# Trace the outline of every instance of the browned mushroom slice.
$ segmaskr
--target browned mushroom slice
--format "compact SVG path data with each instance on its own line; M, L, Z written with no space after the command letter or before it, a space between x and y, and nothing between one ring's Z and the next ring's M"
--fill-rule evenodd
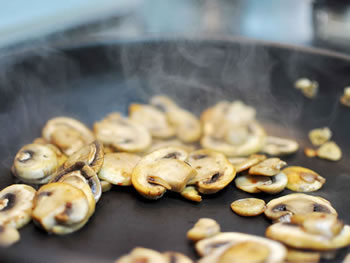
M220 226L215 220L208 218L201 218L195 223L194 227L190 229L187 233L187 238L195 242L196 242L203 239L211 237L220 233Z
M38 184L42 184L47 183L50 179L52 174L56 171L59 166L59 162L56 154L50 147L46 145L36 144L28 144L21 148L15 157L14 162L12 169L13 173L17 177L22 181L27 183Z
M342 157L342 152L339 146L334 142L330 141L322 145L317 151L317 156L320 158L329 160L334 161L339 161Z
M185 198L191 201L197 202L201 202L202 201L202 197L201 196L197 190L194 186L186 186L184 189L180 194Z
M161 112L157 108L150 105L138 104L131 104L129 107L129 118L134 121L146 127L153 137L158 138L169 138L175 135L175 129L169 124L165 113Z
M33 205L33 200L36 192L35 189L27 185L21 184L15 184L7 187L0 191L0 225L5 225L7 224L18 229L22 227L28 223L31 219L31 213Z
M176 139L166 139L168 140L154 139L152 141L152 145L147 149L146 154L149 153L150 153L159 149L167 147L178 147L183 149L188 152L191 152L197 149L195 144L186 144L181 141L180 140L175 138Z
M175 252L169 251L171 252L165 252L162 254L165 258L167 262L168 263L193 263L193 261L188 257L181 253Z
M263 155L254 154L247 158L237 157L232 157L227 159L233 164L235 168L237 173L239 173L246 170L255 165L265 160L267 156Z
M289 139L282 138L273 136L267 136L266 138L264 147L262 148L262 152L272 156L280 156L285 155L292 154L298 151L299 147L298 143L296 141Z
M279 193L284 190L286 186L288 181L287 177L284 173L280 172L280 173L274 176L268 176L254 175L244 174L240 176L235 179L235 183L236 187L246 192L251 193L258 193L263 192L271 194L275 194Z
M286 262L289 263L317 263L319 262L321 258L321 254L320 252L310 251L301 250L290 248L288 248L287 253Z
M261 162L256 165L252 166L249 170L249 174L267 176L273 176L278 174L279 172L280 174L280 169L286 165L287 163L283 161L278 158L269 158Z
M109 145L120 151L133 152L143 151L150 146L151 142L151 137L148 131L141 125L133 121L123 117L119 114L111 114L101 121L94 124L94 131L97 139L105 145Z
M128 153L110 153L105 155L103 165L98 175L101 180L104 180L112 184L117 185L126 186L131 185L131 175L134 168L137 164L140 161L141 157L137 155Z
M297 166L291 166L286 168L282 171L288 176L288 181L287 188L293 191L300 192L310 192L315 191L321 188L322 186L326 181L327 180L315 172L309 169Z
M89 205L86 197L82 190L79 189L70 184L58 182L59 183L52 183L42 186L38 191L35 198L34 207L32 214L33 220L44 229L48 232L61 235L73 232L85 225L89 218Z
M90 166L97 174L100 170L104 161L104 153L103 146L100 142L96 141L92 143L84 146L69 157L66 161L63 166L64 169L68 169L73 166L77 164L76 163L80 162Z
M12 245L20 240L20 235L17 229L13 227L10 225L4 225L0 224L0 247L8 247Z
M114 262L115 263L149 263L153 262L156 263L168 263L168 261L167 257L166 257L160 253L154 250L145 248L138 247L133 249L130 253L121 257Z
M263 213L265 209L265 201L261 199L253 198L243 198L245 199L241 199L234 201L231 205L231 209L237 214L243 216L255 216L259 215Z
M192 167L196 169L197 173L195 177L190 180L188 184L196 185L199 192L205 194L211 194L215 193L219 191L228 185L234 178L236 174L235 168L233 166L222 153L215 152L210 150L203 149L192 152L189 156L188 161Z
M68 156L72 154L82 147L86 144L93 142L95 138L93 134L84 124L79 121L72 118L64 117L57 117L48 121L43 129L42 133L45 140L55 145Z
M331 206L330 202L322 198L315 196L308 195L304 194L297 193L286 195L272 200L267 204L264 214L269 218L273 220L281 220L285 222L290 222L291 215L298 214L307 214L313 212L318 212L337 215L336 210Z
M324 128L319 128L311 130L308 135L308 136L310 140L314 146L319 146L325 143L332 137L332 133L330 129L327 127L322 127Z
M304 231L302 227L298 225L287 223L277 223L268 227L266 231L266 235L267 237L283 243L291 247L304 249L321 250L332 250L341 248L350 245L350 226L345 225L342 230L339 234L332 238L326 238L320 235L308 233L309 232Z
M244 248L247 244L249 248L252 247L246 243L253 244L257 247L262 247L266 248L269 252L266 258L261 262L268 263L281 263L286 256L286 248L281 244L272 240L265 238L247 234L234 232L227 232L218 234L212 237L201 240L196 243L195 248L199 255L204 256L199 262L203 263L216 262L220 262L219 259L226 251L230 254L229 249L235 246L238 246ZM252 256L253 255L247 255L251 253L244 253L247 257ZM240 262L245 262L243 261L237 261Z
M316 157L317 155L317 151L311 148L306 147L305 149L304 147L304 153L307 157L312 158Z
M200 119L201 122L203 127L203 134L206 136L212 137L215 139L224 139L225 134L226 136L227 128L225 123L225 117L229 109L230 103L227 101L221 101L214 106L206 110L201 114ZM220 127L220 129L217 128Z

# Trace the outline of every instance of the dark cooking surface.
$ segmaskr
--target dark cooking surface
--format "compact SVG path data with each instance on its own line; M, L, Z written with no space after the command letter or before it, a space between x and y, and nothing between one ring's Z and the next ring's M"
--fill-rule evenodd
M90 125L111 111L125 111L131 101L144 102L152 95L160 93L167 94L183 106L197 113L222 99L240 99L258 108L258 118L264 123L270 134L281 135L297 139L301 146L308 145L307 132L311 128L329 126L334 132L334 139L343 149L343 159L337 163L316 159L307 159L300 150L296 155L285 158L289 165L301 165L317 171L328 180L322 189L312 194L321 196L331 201L345 222L350 223L349 203L350 171L348 165L350 158L350 109L339 105L338 99L345 86L350 84L350 60L317 53L238 41L205 41L199 42L186 40L177 42L157 41L93 44L70 48L65 51L38 49L32 55L18 54L14 57L1 58L0 68L0 189L14 182L10 172L11 161L18 149L40 135L41 128L47 119L60 115L75 117ZM230 210L229 204L236 199L252 195L239 191L232 184L216 195L208 196L199 204L188 202L176 194L169 194L157 201L148 201L142 198L131 188L116 187L102 196L95 213L86 226L76 233L62 237L49 235L30 224L21 230L21 242L8 249L0 249L0 262L110 262L138 245L159 250L176 250L196 258L193 247L186 239L186 232L199 217L211 217L219 222L223 231L238 231L262 235L270 222L262 216L251 218L239 217ZM297 77L309 77L320 82L320 93L315 100L307 100L292 86ZM338 261L345 255L348 249L342 249ZM266 200L270 200L271 196L259 195ZM285 190L282 195L290 192Z

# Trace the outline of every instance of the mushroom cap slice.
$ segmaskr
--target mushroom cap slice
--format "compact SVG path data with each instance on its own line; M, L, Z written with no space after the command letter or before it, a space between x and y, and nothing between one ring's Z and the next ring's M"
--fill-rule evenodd
M280 156L285 155L292 154L298 151L299 147L299 145L296 141L289 139L272 136L266 136L265 143L265 144L262 149L262 152L272 156Z
M277 223L268 227L266 231L266 236L270 238L281 242L291 247L297 248L319 250L332 250L341 248L350 245L350 226L346 225L344 227L340 233L334 237L329 239L321 235L313 234L304 231L302 227L294 224L286 223Z
M102 193L110 191L112 187L112 184L106 181L102 180L100 181L101 185Z
M204 239L211 237L220 233L220 225L214 220L210 218L200 218L195 224L187 233L187 238L195 242Z
M246 174L239 176L235 179L235 183L236 187L246 192L251 193L258 193L263 192L271 194L275 194L279 193L284 190L288 182L287 176L281 172L274 176L268 176L254 175Z
M290 248L287 249L287 254L286 261L289 263L317 263L320 261L321 257L321 253L319 252L309 251L301 250Z
M133 152L143 151L149 147L151 143L151 137L149 133L145 127L138 123L123 117L119 114L115 113L108 116L103 120L94 124L94 131L97 139L107 146L111 146L120 151Z
M56 154L50 147L46 145L36 144L28 144L21 148L15 157L14 162L12 169L13 173L17 177L22 181L28 183L38 184L42 184L46 183L50 180L50 176L56 171L59 166L59 162Z
M136 247L128 254L123 256L115 261L114 263L127 263L146 262L163 263L167 263L169 262L167 258L167 257L156 251L151 249Z
M205 194L211 194L215 193L219 191L228 185L236 176L236 172L234 167L227 159L224 154L213 151L204 149L191 152L188 159L189 164L196 169L197 173L195 177L190 180L188 184L195 184L199 192Z
M197 190L194 186L186 186L184 189L180 194L185 198L191 201L197 202L201 202L202 201L202 197L201 196Z
M20 235L18 230L10 225L1 225L0 223L0 247L8 247L12 245L20 240Z
M256 165L252 166L249 170L249 174L258 175L269 176L273 176L278 174L279 172L280 174L280 169L286 165L287 163L283 161L278 158L269 158L261 162Z
M129 118L134 121L146 127L153 137L158 138L169 138L175 135L175 130L173 126L169 123L165 114L157 109L157 108L150 105L140 104L131 104L129 107Z
M227 129L225 123L225 117L229 109L230 103L231 102L225 101L220 101L222 102L218 102L215 106L209 108L202 112L200 119L201 122L203 127L203 134L207 136L213 137L216 139L222 139L225 137ZM220 129L217 128L220 127Z
M34 197L36 192L35 189L30 186L22 184L15 184L7 187L0 191L0 225L4 225L7 224L18 229L22 227L28 223L31 219L31 215L33 204Z
M331 141L329 142L327 142L320 147L317 151L317 156L320 158L329 160L334 161L339 161L342 157L342 152L340 148L335 142Z
M174 139L168 139L164 140L158 139L153 139L152 141L152 145L146 150L146 154L147 154L165 147L178 147L183 149L188 152L191 152L197 149L195 144L186 144L184 143L180 140L176 138L172 138Z
M268 256L264 263L278 263L282 262L286 255L286 249L283 245L278 242L261 237L248 234L241 233L235 232L228 232L224 233L221 233L209 238L198 241L195 245L195 249L200 256L207 256L214 260L219 258L225 250L233 246L243 242L252 242L257 243L261 246L267 247L270 251ZM209 260L204 262L218 262Z
M137 164L140 161L141 157L135 154L127 153L109 153L104 156L104 162L102 167L99 173L98 172L98 177L102 180L104 180L112 184L117 185L126 186L131 185L131 175L134 168Z
M249 124L249 134L246 139L242 144L238 145L233 145L224 141L209 135L204 135L201 140L201 144L203 148L205 148L224 153L227 156L233 157L234 156L246 156L260 151L265 143L265 139L266 135L265 131L261 125L254 121Z
M78 162L80 162L84 163L89 166L97 173L99 172L102 166L104 159L104 153L103 146L100 142L96 141L92 143L84 146L69 157L66 161L63 166L64 169L68 169L73 166Z
M167 261L167 263L193 263L193 261L188 257L181 253L169 251L167 251L162 254L165 258Z
M267 204L264 214L269 218L273 220L278 220L282 217L290 223L290 217L295 214L307 214L313 212L319 212L332 214L337 215L336 211L326 199L315 196L304 194L298 193L286 195L272 200Z
M58 147L62 151L69 156L86 144L93 142L95 139L93 134L84 124L77 120L72 118L64 117L57 117L48 121L44 127L42 133L43 137L46 141L50 142Z
M237 173L239 173L246 170L255 165L267 159L265 155L255 154L253 154L247 158L243 157L232 157L227 159L233 164L235 168Z
M58 182L56 183L52 183L42 186L37 192L34 203L34 208L32 214L33 220L48 232L58 234L67 234L75 231L81 228L87 221L89 217L89 206L88 201L84 192L71 184Z
M327 127L322 127L324 128L319 128L311 130L308 135L308 136L310 140L314 146L319 146L327 142L332 136L332 131Z
M243 198L245 199L240 199L235 201L231 203L231 209L237 214L243 216L255 216L259 215L263 213L265 209L265 201L261 199L253 198Z
M283 173L287 174L288 180L287 188L293 191L300 192L311 192L316 191L321 188L326 181L327 180L315 172L309 169L297 166L291 166L284 169L283 168Z

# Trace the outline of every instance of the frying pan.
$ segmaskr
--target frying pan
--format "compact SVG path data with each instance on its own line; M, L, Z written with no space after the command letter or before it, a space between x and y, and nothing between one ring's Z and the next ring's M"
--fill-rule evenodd
M257 117L269 133L297 140L302 148L309 145L306 133L313 128L327 126L335 133L333 139L343 150L343 159L336 163L323 160L306 158L301 150L296 154L283 158L290 165L302 165L318 172L328 180L323 188L311 194L321 196L329 200L337 210L341 219L350 224L349 202L350 176L350 109L338 104L344 87L350 83L350 57L328 51L287 46L236 38L216 39L175 39L169 38L125 41L109 39L83 41L66 45L59 45L54 48L41 47L1 56L0 65L0 188L4 187L14 182L10 169L15 154L21 146L40 136L42 127L49 118L62 115L77 118L90 126L111 111L127 112L128 104L132 102L146 102L153 94L166 94L182 106L198 114L206 108L221 100L241 100L257 109ZM110 262L138 246L164 251L173 250L185 253L194 259L198 258L191 243L186 240L186 232L200 217L209 217L218 221L224 231L239 231L263 236L266 228L270 223L263 215L252 218L239 217L230 210L230 203L237 199L253 196L236 189L233 183L219 193L205 197L201 203L191 203L177 194L166 193L159 201L148 201L138 195L132 187L116 187L102 196L95 213L85 227L78 232L65 236L50 235L30 224L21 229L21 241L10 248L0 250L0 262ZM319 81L319 94L312 100L304 98L293 86L294 81L302 76ZM290 192L286 190L277 196L255 195L267 201ZM340 251L335 261L340 261L347 252L346 248Z

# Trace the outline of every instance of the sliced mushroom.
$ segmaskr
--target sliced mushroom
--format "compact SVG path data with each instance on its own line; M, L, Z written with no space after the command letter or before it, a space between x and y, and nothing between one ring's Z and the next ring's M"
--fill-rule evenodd
M201 115L200 118L203 128L203 134L206 136L212 137L217 140L222 139L225 137L227 130L225 119L225 117L229 109L230 103L231 102L225 101L221 101L214 106L205 110ZM220 129L217 128L220 127Z
M92 143L95 139L93 134L84 124L77 120L72 118L64 117L57 117L48 121L44 127L42 133L44 139L49 142L55 145L62 151L69 156L81 148L86 144Z
M56 146L55 145L50 143L43 138L41 137L34 139L32 143L33 144L38 144L45 145L52 149L56 154L57 159L59 164L58 166L60 166L67 160L67 156Z
M169 262L167 258L160 253L154 250L145 248L138 247L133 249L130 253L116 260L114 263L152 263L167 263Z
M237 214L243 216L255 216L259 215L263 213L265 209L265 201L261 199L253 198L243 198L245 199L240 199L235 201L231 203L231 209Z
M280 169L286 165L287 163L283 161L278 158L269 158L261 162L256 165L252 166L249 170L249 174L256 175L271 176L278 175L276 174L280 173Z
M314 146L319 146L329 141L332 136L332 131L327 127L322 127L324 128L319 128L311 130L308 135L310 140Z
M263 192L271 194L275 194L279 193L284 190L288 182L287 176L281 172L274 176L267 176L255 175L245 174L240 176L235 179L235 183L236 187L246 192L251 193L258 193Z
M178 192L182 192L188 183L196 174L196 170L192 168L189 164L184 161L188 156L187 152L180 148L168 147L152 152L141 159L133 170L131 180L133 185L138 192L145 197L151 199L159 199L165 192L167 190Z
M311 192L316 191L321 188L326 181L327 180L315 172L309 169L303 167L295 166L291 166L286 168L282 171L288 176L288 181L287 188L293 191L300 192Z
M215 193L219 191L225 187L235 178L236 174L235 168L233 166L222 153L217 152L205 149L192 152L189 156L188 161L191 166L196 169L197 175L189 181L188 185L196 185L199 192L205 194L211 194Z
M173 100L166 96L162 95L155 95L157 96L153 96L150 100L150 104L158 109L163 112L167 112L173 109L175 109L179 107Z
M345 89L344 87L344 93L342 97L340 99L341 104L343 104L345 106L350 107L350 87L346 87Z
M32 214L33 220L49 233L60 234L67 234L75 231L81 228L89 220L89 206L88 201L84 192L71 184L58 182L56 183L52 183L42 186L37 192L34 203L34 208Z
M69 157L66 161L63 166L64 169L68 169L73 166L78 162L80 162L90 166L97 174L100 170L104 161L104 153L103 146L100 142L96 141L92 143L84 146Z
M0 223L0 247L8 247L12 245L20 240L20 235L17 229L9 225L1 225Z
M286 223L277 223L268 227L266 231L266 236L271 239L276 240L285 244L291 247L304 249L321 250L332 250L341 248L350 245L350 226L346 225L344 227L340 233L334 237L330 239L320 235L308 233L309 232L304 231L302 227L294 224Z
M262 152L272 156L279 156L292 154L298 151L299 147L299 145L296 141L289 139L282 138L273 136L267 136L265 142L265 144L262 149Z
M192 186L186 186L184 189L180 194L185 198L191 201L197 202L201 202L202 200L202 198L198 191L197 191L196 187Z
M246 139L242 144L238 145L233 145L222 140L216 138L212 136L206 135L201 139L201 144L203 148L207 148L216 151L221 152L230 157L235 156L246 156L260 151L265 144L265 140L266 134L264 130L261 125L256 122L251 122L249 125L249 134Z
M133 152L143 151L149 147L151 143L151 137L148 131L140 124L131 120L122 117L120 114L115 113L109 115L103 120L94 124L94 131L97 139L107 146L111 146L120 151Z
M305 149L304 147L304 153L307 157L312 158L317 156L317 151L311 148L306 147Z
M112 184L106 181L102 180L100 181L101 185L102 193L110 191L112 187Z
M165 252L161 254L166 258L167 263L193 263L193 261L188 257L181 253L170 251L172 252Z
M218 260L223 253L232 247L239 244L249 242L253 242L257 246L261 247L265 247L269 250L269 254L263 263L281 263L286 256L286 249L283 245L278 242L261 237L256 236L242 233L232 232L227 232L225 233L221 233L210 238L204 239L197 242L195 246L196 250L200 256L206 256L199 262L220 262Z
M301 90L304 96L310 99L312 99L317 95L318 91L318 82L309 80L310 79L305 78L301 78L295 82L295 86L296 88Z
M208 218L201 218L195 223L194 227L190 229L187 233L187 238L195 242L204 239L211 237L220 233L220 226L215 220Z
M195 144L186 144L181 141L180 140L175 138L176 139L166 139L168 140L154 139L152 141L152 145L146 150L146 154L149 153L150 153L159 149L167 147L178 147L183 149L188 152L191 152L197 149Z
M93 169L89 166L82 162L78 162L74 164L76 165L69 167L71 168L63 169L54 174L53 179L49 182L53 183L56 182L60 182L64 179L62 178L68 177L71 175L79 175L85 178L91 190L93 195L96 202L98 202L101 196L102 192L101 184L99 179L97 175Z
M131 104L129 107L129 118L134 121L146 127L153 137L158 138L169 138L175 135L175 131L174 127L170 125L165 114L157 109L157 108L150 105L138 104Z
M263 155L254 154L247 158L238 157L230 158L227 159L234 165L237 173L247 170L253 166L258 164L266 159L266 157L267 156Z
M27 183L38 184L42 184L47 183L50 179L52 174L58 169L59 165L59 161L56 154L50 147L46 145L36 144L28 144L21 148L15 157L14 162L12 169L14 175L22 181Z
M312 234L321 235L327 238L332 238L340 233L344 226L343 222L337 219L337 216L332 214L328 214L316 212L313 212L309 214L296 214L291 217L291 223L294 224L300 225L303 229L305 231Z
M288 248L287 253L286 262L291 263L317 263L319 262L321 258L321 254L320 252L310 251L301 250L290 248Z
M110 153L105 155L103 165L98 175L100 179L108 182L115 185L126 186L131 185L131 175L134 168L137 164L140 161L141 157L137 155L129 153Z
M18 229L22 227L28 223L31 219L31 213L33 205L33 200L36 192L35 189L30 186L22 184L15 184L7 187L0 191L0 225L5 225L7 224Z
M342 152L339 146L334 142L330 141L322 145L317 151L317 156L320 158L329 160L334 161L339 161L342 157Z
M330 202L323 198L315 196L298 193L286 195L272 200L267 204L264 214L269 218L273 220L282 220L285 222L290 222L291 215L298 214L306 214L314 212L318 212L337 215L336 210L331 206Z

